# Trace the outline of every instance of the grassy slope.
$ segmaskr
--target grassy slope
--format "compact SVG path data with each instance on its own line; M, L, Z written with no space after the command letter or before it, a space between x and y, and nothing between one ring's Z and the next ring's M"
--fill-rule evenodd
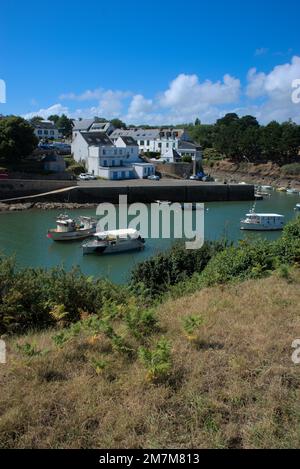
M0 447L142 447L300 447L300 401L299 397L300 365L294 365L291 360L291 343L300 333L300 272L294 272L290 282L275 275L262 280L252 280L241 284L205 289L191 296L168 302L159 307L160 331L172 342L173 374L165 384L150 384L145 381L145 370L139 360L131 361L112 352L104 339L96 341L77 339L60 349L54 348L50 332L11 340L8 344L8 365L0 365ZM199 344L190 343L182 333L181 318L190 313L203 314L205 320ZM27 359L16 351L16 342L36 341L38 348L50 349L48 354ZM96 355L106 356L109 366L98 376L90 364L90 357Z

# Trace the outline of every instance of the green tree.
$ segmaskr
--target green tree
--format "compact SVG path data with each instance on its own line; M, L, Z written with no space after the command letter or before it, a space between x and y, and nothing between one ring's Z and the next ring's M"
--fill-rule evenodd
M56 123L57 128L59 129L64 137L69 137L72 133L73 123L72 119L68 118L65 114L62 114L59 118Z
M40 116L36 115L38 116L34 116L28 121L33 125L39 124L42 120L43 122L44 118Z
M51 114L48 118L48 120L54 122L55 126L56 125L60 118L60 116L56 114L52 115Z
M262 154L266 160L279 161L281 158L282 148L281 150L282 136L282 127L277 121L273 121L261 129L261 140Z
M123 128L121 129L126 129L126 124L122 121L121 120L116 118L111 120L111 124L117 129Z
M38 140L34 134L34 130L31 124L21 117L14 116L10 116L0 120L0 157L4 158L7 161L17 161L30 155L36 146L37 146Z

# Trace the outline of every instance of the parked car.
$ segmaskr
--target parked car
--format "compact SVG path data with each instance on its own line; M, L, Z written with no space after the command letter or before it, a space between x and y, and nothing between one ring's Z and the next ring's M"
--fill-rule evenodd
M89 173L82 173L80 174L78 179L81 180L94 180L98 178L94 175Z
M8 179L9 177L7 173L0 173L0 179Z
M201 181L201 178L199 176L195 175L192 175L188 178L191 180Z
M160 180L160 176L154 174L147 177L149 178L147 179L152 180L156 180L156 181Z
M81 173L78 178L80 180L90 180L90 176L86 173Z

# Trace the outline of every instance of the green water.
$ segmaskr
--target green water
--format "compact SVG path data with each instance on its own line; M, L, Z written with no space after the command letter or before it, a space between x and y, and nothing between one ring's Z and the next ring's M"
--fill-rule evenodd
M169 247L175 241L164 239L146 239L145 251L102 256L82 256L81 241L68 243L56 243L46 237L47 230L55 225L55 218L62 212L54 210L46 211L34 210L6 213L0 213L0 251L8 255L15 254L19 266L46 267L61 265L68 269L75 265L79 265L81 269L85 274L97 276L105 276L118 283L126 281L132 268L135 264L156 253ZM205 203L206 210L205 215L205 238L211 240L218 239L224 235L229 239L235 241L249 235L250 232L241 232L239 228L239 221L252 206L251 202L227 202L223 203ZM300 196L282 193L272 192L270 197L256 203L256 210L264 212L276 212L286 216L287 222L296 216L294 209L295 205L300 202ZM69 211L71 216L86 215L95 215L95 209L75 210ZM269 239L273 239L280 236L280 232L251 233L250 236L256 237L263 236Z

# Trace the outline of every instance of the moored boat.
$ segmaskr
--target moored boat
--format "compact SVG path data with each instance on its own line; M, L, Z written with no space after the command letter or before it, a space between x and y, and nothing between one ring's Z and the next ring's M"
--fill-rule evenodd
M300 203L297 203L294 209L297 211L300 211Z
M59 216L56 221L57 228L48 230L47 237L56 241L69 241L86 238L92 235L96 232L97 220L91 217L83 216L79 217L76 219L71 218L65 214Z
M267 191L273 190L273 187L269 185L261 185L261 189L264 190L269 190Z
M241 220L241 224L240 226L241 230L266 231L273 231L282 230L284 226L284 216L279 214L273 213L257 213L253 210L248 213L245 218Z
M287 192L287 189L284 187L280 187L276 189L278 190L276 191L281 192Z
M92 239L83 244L82 243L83 254L107 254L125 252L133 250L140 250L144 248L145 241L140 235L138 231L134 229L121 229L117 230L112 230L108 231L98 232L94 234Z
M299 191L297 189L293 188L289 188L286 190L287 194L298 194Z

